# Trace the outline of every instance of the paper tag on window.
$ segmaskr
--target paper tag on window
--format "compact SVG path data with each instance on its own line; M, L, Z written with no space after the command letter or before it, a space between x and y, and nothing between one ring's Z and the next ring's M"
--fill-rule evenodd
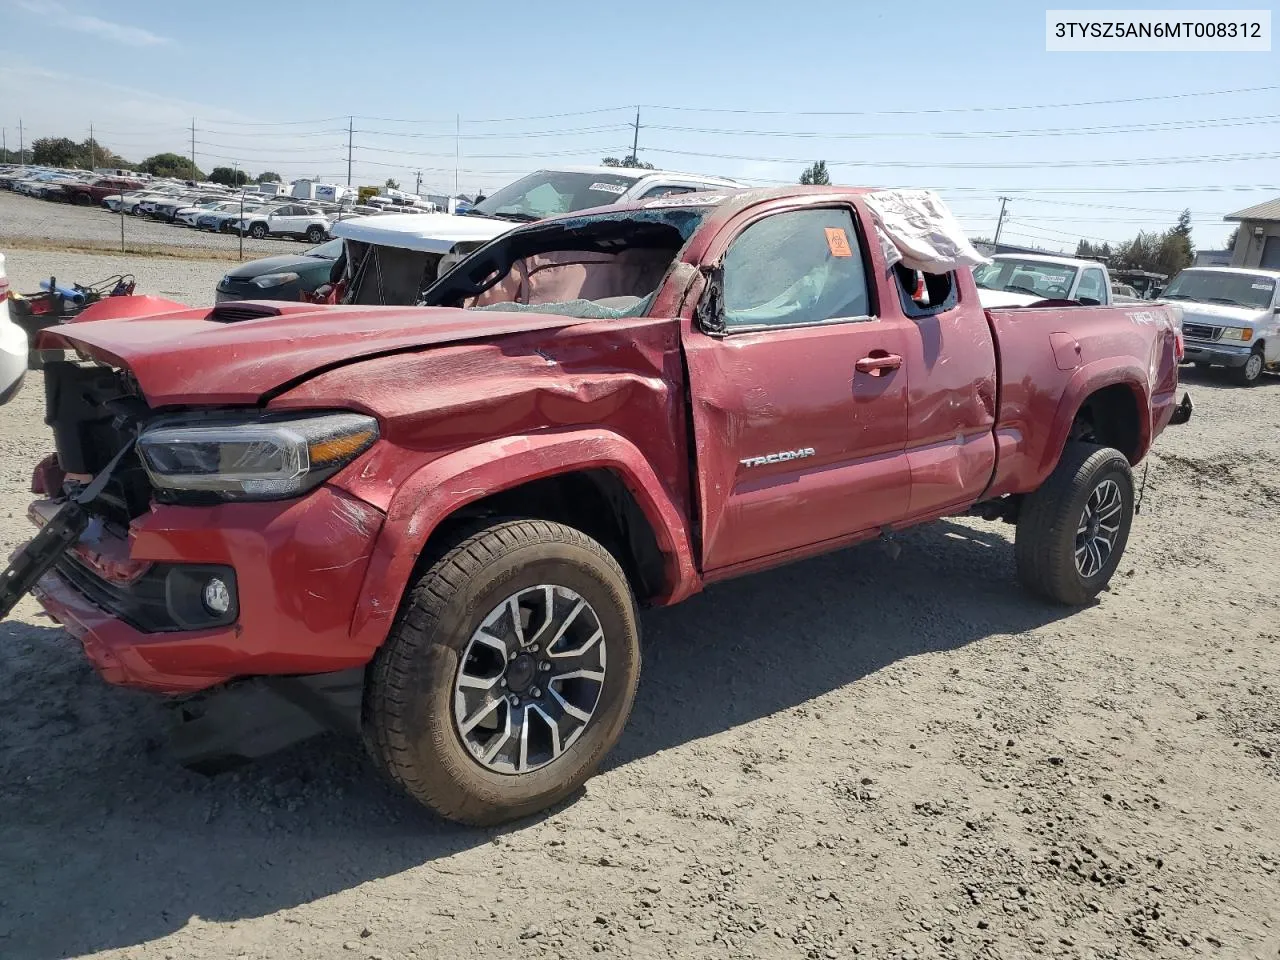
M1251 288L1255 290L1271 290L1272 288L1270 284L1260 283L1251 283Z
M625 185L599 182L589 185L588 191L604 192L612 194L619 195L625 192L627 188Z
M853 256L847 235L843 228L830 228L824 228L830 253L835 257L847 258Z

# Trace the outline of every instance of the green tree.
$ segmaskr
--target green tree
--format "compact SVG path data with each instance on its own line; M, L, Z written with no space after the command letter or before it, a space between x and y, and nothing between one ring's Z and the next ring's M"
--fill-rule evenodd
M635 154L629 154L620 159L612 156L603 158L601 162L603 166L639 169L654 169L654 164L640 160Z
M388 178L385 182L385 186L387 189L398 190L400 189L400 185L398 181L393 178Z
M212 182L234 187L242 186L250 182L247 172L230 167L221 166L213 168L207 178Z
M127 169L134 169L134 165L105 146L93 139L87 139L78 145L79 153L79 164L87 169L100 168Z
M803 171L799 180L800 185L830 185L831 183L826 164L824 160L818 160Z
M277 183L281 183L282 179L280 175L273 171L264 171L255 178L255 182L260 183L267 183L272 182Z
M65 137L36 139L31 145L29 154L32 163L36 165L59 167L71 167L76 165L80 158L81 153L80 146L74 141Z
M1176 224L1172 229L1172 232L1186 239L1190 244L1191 230L1191 214L1189 208L1182 211L1179 215Z
M158 177L191 178L198 180L204 179L204 174L196 167L193 175L193 170L190 158L169 152L154 155L143 160L139 165L139 169Z
M1225 245L1226 251L1231 252L1233 251L1239 236L1240 229L1238 225L1230 234L1227 239Z

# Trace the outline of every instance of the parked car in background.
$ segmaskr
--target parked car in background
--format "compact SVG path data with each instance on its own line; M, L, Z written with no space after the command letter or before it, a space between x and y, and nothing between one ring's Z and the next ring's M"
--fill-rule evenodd
M65 185L64 192L70 202L80 205L101 205L108 197L130 191L136 191L142 189L144 185L141 180L129 180L113 177L100 177L89 181Z
M1045 255L1017 254L997 254L991 258L991 262L974 268L974 277L982 304L987 307L1015 306L1026 305L1047 299L1072 300L1088 305L1111 305L1111 280L1105 265L1097 261Z
M310 293L323 284L330 282L334 265L343 252L343 240L333 239L299 254L289 254L264 258L241 264L230 270L216 285L215 302L242 300L274 300L299 301L303 293Z
M224 202L213 209L198 216L195 224L198 229L214 232L223 232L230 229L235 222L243 216L252 216L268 212L272 207L255 201L242 203L237 199Z
M192 227L197 226L196 222L200 216L220 209L222 205L229 202L224 199L220 199L182 207L174 212L173 222ZM235 204L238 210L238 200Z
M1257 383L1265 370L1280 371L1280 271L1224 267L1192 267L1177 274L1160 295L1160 300L1174 302L1182 308L1186 359L1201 369L1217 366L1228 367L1235 382L1245 386Z
M228 229L260 239L270 236L303 238L312 243L320 243L329 235L330 219L317 208L298 204L284 204L273 209L261 211L233 222Z
M211 203L225 200L225 194L215 194L213 195L183 196L165 200L155 203L151 211L151 218L171 222L175 222L178 211L189 208L193 205L205 203Z

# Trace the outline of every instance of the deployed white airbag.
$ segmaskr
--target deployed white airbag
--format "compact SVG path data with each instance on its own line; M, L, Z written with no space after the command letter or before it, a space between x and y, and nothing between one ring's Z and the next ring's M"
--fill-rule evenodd
M890 260L890 265L899 261L909 268L932 274L944 274L965 266L970 267L990 262L970 244L962 228L943 201L935 192L927 190L884 190L866 194L864 198L876 221L877 233L887 236L895 254ZM881 236L882 250L886 246Z

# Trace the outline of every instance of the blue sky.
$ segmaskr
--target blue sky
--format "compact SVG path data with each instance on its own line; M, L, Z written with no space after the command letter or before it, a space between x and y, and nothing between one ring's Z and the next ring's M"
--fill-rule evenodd
M639 6L573 2L457 4L283 2L196 4L132 0L0 0L0 17L25 44L11 44L0 68L0 123L12 148L21 116L27 141L50 134L84 138L92 121L99 141L132 160L164 149L187 154L195 117L197 162L204 170L236 160L249 169L346 181L347 116L355 115L354 181L377 184L392 176L411 189L421 169L424 189L452 189L456 164L461 190L490 189L540 165L590 162L629 151L636 104L641 104L640 156L659 167L790 183L809 159L827 159L836 183L929 186L940 190L973 235L991 235L1001 194L1012 195L1006 239L1073 248L1077 237L1116 240L1169 224L1183 206L1192 208L1197 247L1219 247L1229 230L1221 215L1280 194L1280 54L1046 53L1043 6L1024 3L792 6L755 0L697 5L656 0ZM1254 92L1079 106L1054 105L1268 87ZM1274 154L1250 159L1121 165L1117 161L1234 155ZM1240 8L1199 0L1198 8Z

